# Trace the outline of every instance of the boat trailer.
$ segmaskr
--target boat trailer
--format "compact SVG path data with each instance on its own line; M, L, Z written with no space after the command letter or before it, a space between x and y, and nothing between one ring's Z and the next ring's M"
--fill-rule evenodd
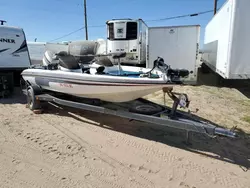
M22 89L23 93L27 96L27 105L32 111L37 110L42 110L43 103L47 102L74 108L107 114L117 116L131 120L135 120L153 124L157 125L161 127L168 127L185 130L186 132L186 141L189 141L190 132L196 132L205 134L210 137L216 137L217 135L229 137L233 138L236 137L236 133L234 131L219 127L199 117L183 111L177 110L178 106L182 108L188 107L189 103L188 99L186 94L180 94L172 92L172 88L167 88L163 89L163 92L168 94L170 98L174 101L172 108L162 105L157 104L150 101L142 98L132 101L120 103L114 103L102 101L95 99L88 99L78 98L80 100L74 100L78 97L66 96L68 95L47 91L42 91L39 87L30 85L25 87L27 89ZM165 94L164 96L164 102L165 100Z

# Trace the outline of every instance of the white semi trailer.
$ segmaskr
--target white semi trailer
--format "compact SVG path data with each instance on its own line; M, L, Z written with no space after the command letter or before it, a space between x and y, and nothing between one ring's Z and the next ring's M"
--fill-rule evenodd
M225 79L249 79L250 77L249 48L250 50L250 39L249 35L250 31L250 24L249 20L250 14L249 7L250 9L250 0L227 0L221 8L217 13L210 21L207 25L205 29L204 47L203 51L204 51L202 58L205 64Z

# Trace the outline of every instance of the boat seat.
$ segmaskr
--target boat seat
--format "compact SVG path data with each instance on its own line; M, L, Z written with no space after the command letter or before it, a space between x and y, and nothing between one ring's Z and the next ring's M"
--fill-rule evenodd
M57 56L65 56L70 55L65 51L59 51L61 52L54 54Z
M126 56L126 52L121 52L123 53L114 53L112 56L113 59L117 59L122 58Z
M96 68L96 74L105 74L104 69L105 71L105 67L103 66L99 66L101 67Z
M77 61L74 56L70 55L65 55L67 56L58 56L59 60L59 65L63 67L63 68L70 69L80 69L80 67Z

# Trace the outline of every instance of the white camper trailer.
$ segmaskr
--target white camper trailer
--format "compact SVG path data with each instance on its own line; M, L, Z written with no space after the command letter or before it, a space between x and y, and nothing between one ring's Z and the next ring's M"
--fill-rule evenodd
M0 25L0 97L7 96L13 90L14 86L15 85L19 85L20 75L21 71L22 71L30 66L30 60L25 35L23 29L15 27Z
M250 7L250 0L228 0L217 13L208 24L205 29L204 48L204 53L202 58L205 64L209 66L213 70L221 76L226 79L249 79L250 77L249 50L250 48L250 39L249 35L250 31L250 25L249 21L250 13L249 9Z
M30 66L30 62L28 50L25 35L23 29L14 27L6 26L0 26L0 69L3 70L21 70L26 68Z

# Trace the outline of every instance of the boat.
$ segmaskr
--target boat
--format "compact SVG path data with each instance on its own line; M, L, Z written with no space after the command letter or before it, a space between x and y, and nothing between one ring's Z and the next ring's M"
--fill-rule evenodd
M119 60L127 55L124 53L115 53L111 54L113 59L117 60L117 64L109 63L111 64L105 63L103 65L101 61L92 61L92 63L84 65L79 63L74 56L65 52L53 53L48 51L44 53L43 65L39 65L32 66L25 70L21 74L23 79L28 85L37 86L43 90L47 90L79 97L95 99L99 99L103 101L119 103L120 102L125 102L134 100L168 87L173 87L171 86L182 84L181 79L187 77L190 73L186 70L174 70L164 63L164 60L160 57L157 58L154 63L154 68L150 69L132 66L125 66L120 64Z

